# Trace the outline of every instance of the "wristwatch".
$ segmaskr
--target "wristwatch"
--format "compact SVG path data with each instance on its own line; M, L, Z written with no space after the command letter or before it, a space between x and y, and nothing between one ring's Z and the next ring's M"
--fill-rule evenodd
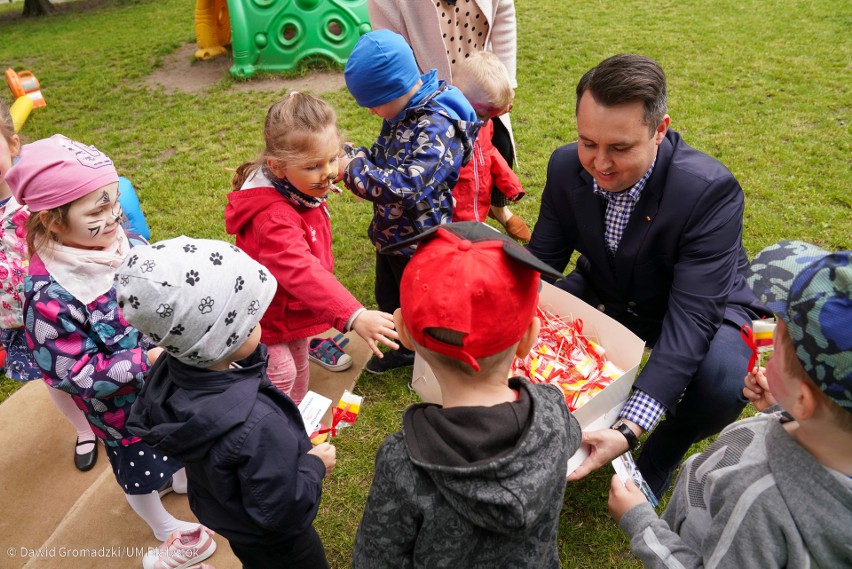
M640 445L640 440L628 425L620 418L611 428L618 431L626 438L628 445L630 451L635 451Z

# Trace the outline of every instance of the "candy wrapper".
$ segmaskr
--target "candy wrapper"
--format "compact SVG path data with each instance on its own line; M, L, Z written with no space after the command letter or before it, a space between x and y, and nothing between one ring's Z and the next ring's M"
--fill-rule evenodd
M563 392L567 406L572 412L579 408L617 378L623 375L623 371L607 359L604 348L583 334L583 323L581 319L573 319L569 317L561 317L543 310L539 307L536 315L541 319L542 325L537 341L527 356L514 359L510 374L524 376L534 383L550 383L558 386Z
M756 366L765 367L766 363L774 348L774 334L776 323L774 319L770 319L753 320L751 327L744 325L741 328L741 336L751 350L752 354L748 366L747 373L752 372Z
M318 444L333 436L337 436L339 430L353 425L357 419L364 396L357 395L345 389L338 404L332 411L332 418L330 428L320 424L318 429L309 436L314 444Z
M347 390L345 390L341 397L337 407L333 412L333 428L341 429L353 425L357 419L364 396L357 395Z
M659 503L657 499L642 475L635 463L631 453L627 452L614 459L611 463L615 471L622 483L626 485L628 480L632 480L640 490L655 509Z

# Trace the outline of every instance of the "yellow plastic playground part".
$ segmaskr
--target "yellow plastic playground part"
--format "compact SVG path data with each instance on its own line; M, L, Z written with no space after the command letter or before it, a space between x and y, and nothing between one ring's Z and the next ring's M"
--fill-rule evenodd
M231 31L227 0L197 0L195 16L195 30L198 48L195 53L195 59L208 60L228 53L224 47L231 43Z
M21 96L16 99L9 109L10 114L13 122L14 130L16 133L20 131L30 114L33 108L33 100L26 96Z
M371 31L366 0L227 0L226 8L222 5L226 0L196 0L196 35L198 43L197 58L205 59L223 52L227 41L223 28L229 28L234 63L229 72L236 77L249 77L258 71L281 72L293 69L305 58L317 56L330 59L343 66L360 35Z

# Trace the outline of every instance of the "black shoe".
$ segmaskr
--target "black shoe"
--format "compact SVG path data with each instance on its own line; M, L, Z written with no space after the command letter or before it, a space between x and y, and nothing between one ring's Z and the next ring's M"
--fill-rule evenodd
M80 441L78 438L75 447L74 462L75 466L79 471L84 472L91 470L96 463L98 455L98 442L96 438L94 441ZM90 452L82 454L76 453L76 448L87 444L93 444L93 448Z
M364 370L372 374L380 375L390 370L411 366L414 364L414 352L410 351L392 350L384 353L383 359L374 354L365 366Z

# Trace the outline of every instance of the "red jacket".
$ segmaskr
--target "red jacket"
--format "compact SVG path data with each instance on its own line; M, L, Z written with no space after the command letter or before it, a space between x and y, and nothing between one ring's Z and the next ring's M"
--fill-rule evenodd
M458 181L452 192L454 200L453 221L485 221L490 208L492 187L496 187L502 193L512 202L521 199L525 194L520 181L504 159L492 144L493 122L490 118L482 126L476 138L473 149L473 158L461 169Z
M362 306L333 275L334 261L331 249L332 240L329 212L325 203L318 208L297 208L288 201L259 173L238 191L230 192L225 212L226 231L236 236L236 245L268 269L277 278L278 288L272 302L261 320L262 333L261 340L268 345L309 337L326 331L330 326L345 332L348 319Z

